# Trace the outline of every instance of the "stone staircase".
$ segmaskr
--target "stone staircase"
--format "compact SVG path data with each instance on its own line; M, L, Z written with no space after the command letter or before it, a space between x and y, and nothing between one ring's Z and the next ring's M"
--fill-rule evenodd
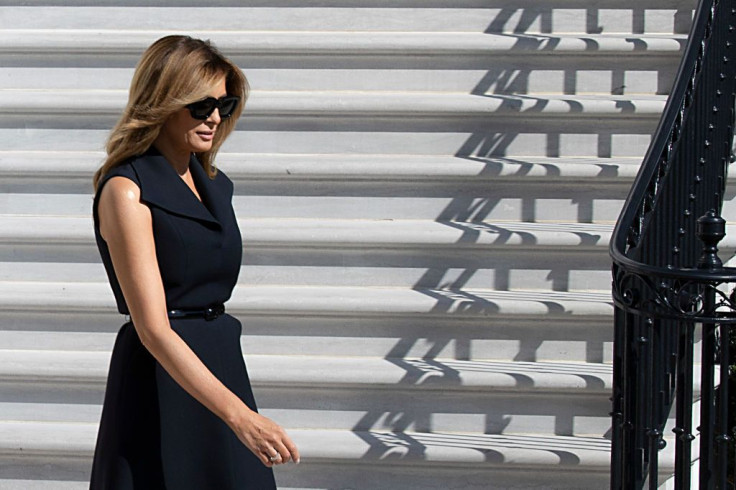
M91 175L101 161L104 139L122 107L135 62L148 43L174 31L211 39L244 69L254 89L243 120L219 156L218 164L236 183L234 203L246 244L240 283L227 307L244 322L243 345L261 410L285 425L303 451L303 464L276 470L280 489L602 489L608 486L612 331L608 238L667 97L695 7L693 0L401 0L216 0L203 6L187 0L50 1L0 1L0 112L4 132L0 148L0 489L86 489L110 350L121 322L94 245L91 221Z

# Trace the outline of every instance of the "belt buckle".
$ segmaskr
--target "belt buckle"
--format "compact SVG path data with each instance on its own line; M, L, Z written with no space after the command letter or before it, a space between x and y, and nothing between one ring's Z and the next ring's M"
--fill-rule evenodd
M209 308L204 309L203 314L204 319L207 321L211 321L215 319L219 316L219 313L217 309L211 307L207 307Z

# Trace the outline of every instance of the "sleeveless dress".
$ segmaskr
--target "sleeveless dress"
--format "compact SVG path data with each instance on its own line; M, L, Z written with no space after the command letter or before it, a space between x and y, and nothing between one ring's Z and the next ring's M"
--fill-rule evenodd
M121 326L113 349L91 477L90 490L266 490L276 488L272 470L264 466L248 448L241 443L226 424L182 389L158 363L141 343L132 322ZM115 176L131 179L140 189L141 201L151 209L157 259L164 286L168 310L197 310L221 304L228 300L237 281L242 255L241 237L232 206L233 184L222 171L211 180L194 156L190 162L190 170L201 199L201 203L163 156L152 148L147 153L111 170L100 183L93 204L94 225L97 244L120 312L128 316L128 309L115 274L107 245L100 235L97 209L100 192L107 180ZM213 319L200 316L170 319L171 327L191 348L216 377L252 409L256 408L240 345L241 323L229 315L223 314Z

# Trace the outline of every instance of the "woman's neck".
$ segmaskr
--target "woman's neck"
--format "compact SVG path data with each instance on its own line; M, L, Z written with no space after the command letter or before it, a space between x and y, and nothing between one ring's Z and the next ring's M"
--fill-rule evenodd
M186 151L182 151L166 145L164 141L156 140L153 145L164 157L170 165L172 165L179 175L182 176L188 172L190 159L190 153Z

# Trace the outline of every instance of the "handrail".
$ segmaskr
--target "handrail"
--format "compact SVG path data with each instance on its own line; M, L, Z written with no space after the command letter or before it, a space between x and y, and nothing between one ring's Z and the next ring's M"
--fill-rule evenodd
M728 382L731 326L736 325L736 268L723 267L716 246L725 235L725 222L720 216L733 143L736 77L736 0L700 0L672 91L660 122L615 227L609 249L613 261L614 339L613 368L611 486L613 490L657 489L660 483L659 452L671 441L674 445L675 490L694 488L726 490L732 428L728 426ZM701 407L699 428L693 429L694 358L695 337L698 332L701 338ZM691 482L692 442L700 436L699 486ZM677 414L672 439L664 431L672 406Z
M629 193L615 227L609 247L611 257L616 262L633 268L650 269L644 264L628 257L628 250L638 244L638 240L649 216L643 208L644 200L652 194L651 183L662 179L657 178L657 173L661 171L662 157L674 151L674 146L679 144L685 110L690 101L703 67L702 62L706 33L712 30L714 4L719 2L712 0L701 0L694 18L693 28L688 39L681 63L677 72L674 85L651 143L644 158L643 163ZM639 237L631 235L631 227L637 227Z

